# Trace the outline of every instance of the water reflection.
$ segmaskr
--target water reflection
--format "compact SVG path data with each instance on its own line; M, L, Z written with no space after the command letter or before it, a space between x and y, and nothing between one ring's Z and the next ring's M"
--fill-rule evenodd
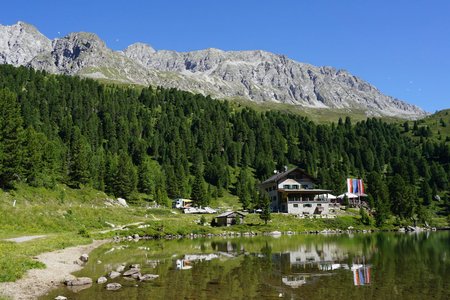
M134 244L104 246L91 254L91 261L101 260L102 264L91 263L77 276L88 276L95 279L124 264L141 263L143 272L160 275L154 281L142 283L135 281L129 282L121 277L108 282L120 282L124 288L113 293L105 290L104 286L96 284L85 290L73 291L63 288L50 294L46 299L52 299L57 295L64 295L71 299L140 299L144 298L161 299L274 299L280 297L291 299L347 299L351 298L388 299L450 299L449 285L450 267L448 257L450 234L445 232L426 235L377 234L348 236L284 236L278 239L267 237L170 241L152 241ZM115 251L109 251L113 246Z

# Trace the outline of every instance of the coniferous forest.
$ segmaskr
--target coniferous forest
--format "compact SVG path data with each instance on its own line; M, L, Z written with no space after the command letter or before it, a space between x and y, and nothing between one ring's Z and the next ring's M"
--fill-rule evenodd
M18 182L51 188L60 182L74 188L89 186L115 196L131 199L138 194L146 194L148 198L164 205L168 199L179 196L191 198L201 205L207 205L211 197L221 197L226 191L238 196L244 208L257 207L259 198L257 184L285 166L299 166L318 179L319 186L340 194L346 190L345 181L347 177L363 178L367 187L369 205L374 208L378 226L391 215L422 220L429 218L430 208L440 194L440 213L449 213L448 182L450 175L450 147L448 142L431 140L426 137L414 140L403 133L403 126L373 118L353 124L350 118L331 124L316 124L304 117L278 111L259 112L232 102L214 100L209 97L182 91L157 87L140 88L103 84L93 80L54 75L26 68L0 65L0 188L11 189Z

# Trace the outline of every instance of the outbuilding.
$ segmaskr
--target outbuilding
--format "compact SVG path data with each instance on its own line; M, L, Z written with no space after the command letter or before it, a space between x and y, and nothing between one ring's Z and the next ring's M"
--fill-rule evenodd
M224 213L223 213L215 217L215 224L218 226L228 226L242 224L245 216L244 213L239 212L235 211L229 211Z

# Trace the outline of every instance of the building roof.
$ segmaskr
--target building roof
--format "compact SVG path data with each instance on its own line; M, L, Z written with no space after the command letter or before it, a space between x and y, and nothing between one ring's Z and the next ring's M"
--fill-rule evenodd
M295 185L295 184L299 185L300 183L293 179L289 179L289 178L279 183L280 184L286 184Z
M306 171L298 167L296 167L292 169L287 171L278 173L272 176L266 180L261 183L262 184L264 184L272 182L276 182L285 177L292 172L296 170L298 170L302 172L304 174L309 177L314 181L316 181L316 179L312 176L306 173Z
M237 213L235 214L239 214L244 217L245 215L246 214L236 211L229 211L225 212L217 216L216 217L216 218L227 217L232 214Z

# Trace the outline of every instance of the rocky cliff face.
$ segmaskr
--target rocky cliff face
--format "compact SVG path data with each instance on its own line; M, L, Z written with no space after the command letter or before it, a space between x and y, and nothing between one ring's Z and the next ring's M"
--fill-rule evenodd
M262 51L224 51L217 49L209 49L189 52L157 51L148 45L140 43L133 44L123 51L112 51L95 34L82 32L70 34L63 38L51 41L37 31L33 26L21 22L11 26L0 26L0 63L29 66L54 73L84 76L133 83L158 85L177 88L224 98L242 98L258 102L268 101L292 104L305 107L338 109L357 109L366 111L367 115L382 116L396 116L408 118L419 118L427 113L415 106L382 94L375 87L345 71L327 67L318 67L294 61L284 56Z

